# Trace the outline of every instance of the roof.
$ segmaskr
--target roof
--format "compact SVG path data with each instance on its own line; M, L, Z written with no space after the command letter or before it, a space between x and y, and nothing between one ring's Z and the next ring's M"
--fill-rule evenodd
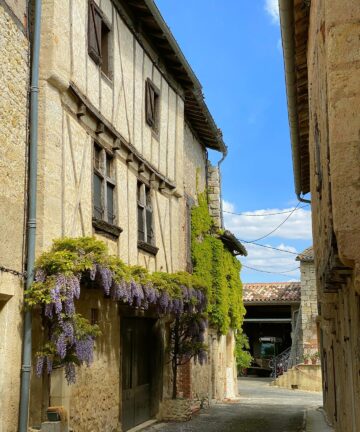
M296 302L300 302L301 298L301 282L273 282L271 283L249 283L243 284L243 299L244 303L267 303L278 302L283 303Z
M307 50L309 19L309 3L302 0L279 0L280 12L280 20L285 70L289 123L290 128L295 186L295 191L298 196L306 194L310 192L310 168L309 145L309 120L308 87Z
M222 131L217 126L205 102L201 84L189 64L176 41L174 37L153 0L122 0L136 25L131 28L138 35L145 34L147 39L156 50L167 69L175 78L184 90L185 97L184 106L185 116L195 132L200 141L207 147L221 152L226 153L227 149L222 137Z
M235 256L241 255L243 256L247 256L247 251L243 244L236 238L234 234L227 230L226 230L221 234L219 235L220 241L221 239L223 243L228 250Z
M314 253L312 245L311 247L310 247L306 249L296 257L296 260L302 262L314 262Z

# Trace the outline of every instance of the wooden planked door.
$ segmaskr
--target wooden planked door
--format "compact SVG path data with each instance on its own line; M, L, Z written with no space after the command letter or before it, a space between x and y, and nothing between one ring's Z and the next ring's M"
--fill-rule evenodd
M149 319L133 318L124 318L121 325L122 345L121 343L122 365L122 423L123 431L126 431L150 419L151 415L150 407L151 403L151 376L152 342L152 329L154 321Z

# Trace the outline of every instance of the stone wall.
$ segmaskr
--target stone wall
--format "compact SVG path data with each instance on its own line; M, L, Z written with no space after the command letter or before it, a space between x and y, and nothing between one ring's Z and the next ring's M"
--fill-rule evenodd
M213 219L214 223L217 228L221 228L221 204L220 199L221 201L220 190L220 173L218 167L210 166L208 170L208 187L209 207L210 213Z
M359 281L360 247L359 191L360 167L359 105L360 101L360 82L359 65L360 3L354 0L337 0L331 1L317 0L311 2L307 57L308 67L310 120L309 148L311 167L311 185L314 245L318 295L320 306L320 327L322 346L324 405L328 416L338 431L358 431L360 427L360 417L358 407L360 403L359 360L360 285Z
M316 283L315 266L313 262L301 262L300 266L301 272L301 318L302 340L303 348L302 353L311 355L318 351L317 323L316 321L318 314L318 305Z
M24 238L26 183L27 137L27 97L29 74L29 46L24 25L26 9L26 1L6 1L0 0L0 74L1 78L0 89L0 177L1 181L0 196L0 236L1 240L0 249L0 265L21 272L24 268L23 254L24 248ZM0 400L0 431L5 432L15 432L17 428L21 362L22 318L22 306L23 284L21 278L5 272L0 272L0 392L3 396Z

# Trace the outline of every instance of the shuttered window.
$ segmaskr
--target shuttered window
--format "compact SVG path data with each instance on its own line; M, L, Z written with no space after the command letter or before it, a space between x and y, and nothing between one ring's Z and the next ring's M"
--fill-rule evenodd
M88 8L88 52L90 56L94 61L109 78L110 76L110 26L107 22L102 12L93 0L90 0Z
M93 214L94 218L106 221L111 224L114 224L116 219L115 210L115 185L113 157L109 154L101 147L96 143L94 144L93 173Z
M146 121L148 125L152 128L155 133L158 133L159 129L159 113L160 93L156 86L148 79L145 84L145 101Z
M138 240L149 244L154 245L153 217L153 212L151 198L151 193L150 188L141 182L138 182L137 196L138 212Z

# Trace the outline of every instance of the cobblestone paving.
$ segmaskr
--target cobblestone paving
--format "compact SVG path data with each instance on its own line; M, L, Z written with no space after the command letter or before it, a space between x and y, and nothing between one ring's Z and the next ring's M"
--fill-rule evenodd
M239 381L240 401L216 405L197 414L189 423L179 423L157 424L147 429L146 432L195 432L199 431L206 432L297 432L303 430L304 414L306 408L322 406L322 396L318 393L285 390L269 386L269 379L244 378Z

